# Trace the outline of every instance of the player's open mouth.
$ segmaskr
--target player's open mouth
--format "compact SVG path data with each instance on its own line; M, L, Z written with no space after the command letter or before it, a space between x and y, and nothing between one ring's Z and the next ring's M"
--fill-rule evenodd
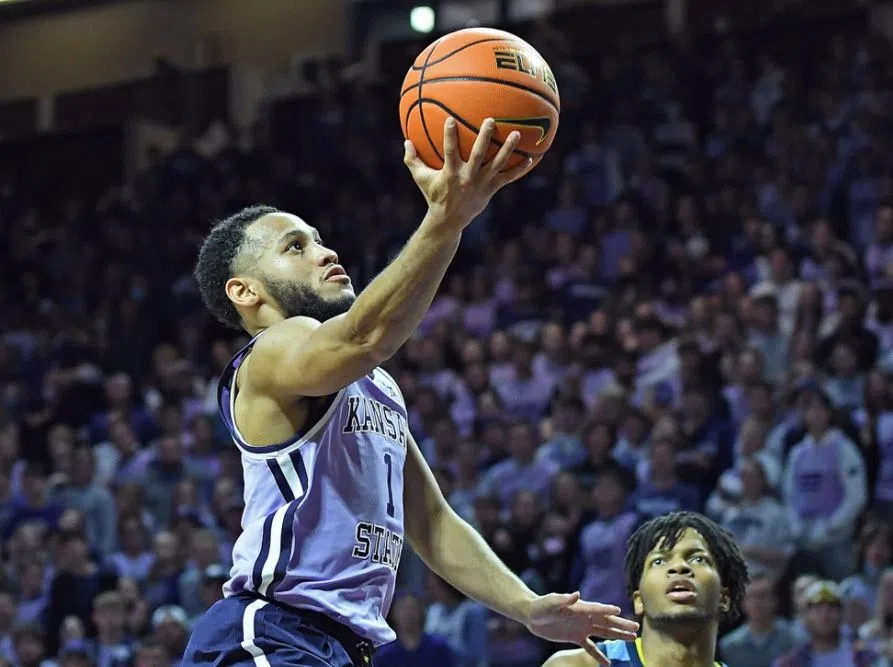
M350 282L350 279L341 265L333 265L328 269L324 275L324 281L329 282Z
M666 596L673 601L679 603L687 604L695 601L697 597L697 593L696 588L693 582L687 579L674 579L668 586L666 590Z

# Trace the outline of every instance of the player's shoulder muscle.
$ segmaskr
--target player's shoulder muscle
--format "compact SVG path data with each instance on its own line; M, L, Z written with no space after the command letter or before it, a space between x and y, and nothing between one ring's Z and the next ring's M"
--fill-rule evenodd
M543 667L589 667L598 664L582 649L568 650L560 651L552 655L543 665Z
M294 317L282 321L263 331L256 339L251 349L239 368L238 381L240 392L247 388L269 389L279 369L294 355L294 351L305 345L310 336L320 325L319 321L306 317Z
M315 330L322 324L313 318L299 316L284 320L264 330L256 339L251 351L255 359L262 359L268 362L274 362L278 361L293 348L304 343Z

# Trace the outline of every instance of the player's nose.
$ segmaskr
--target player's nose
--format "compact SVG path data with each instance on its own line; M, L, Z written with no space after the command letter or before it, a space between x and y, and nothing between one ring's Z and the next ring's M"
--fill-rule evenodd
M331 264L337 264L339 259L337 253L333 250L324 246L321 250L319 259L322 266L327 266Z
M688 562L683 559L676 559L670 563L670 567L668 568L667 573L669 575L690 574L692 570Z

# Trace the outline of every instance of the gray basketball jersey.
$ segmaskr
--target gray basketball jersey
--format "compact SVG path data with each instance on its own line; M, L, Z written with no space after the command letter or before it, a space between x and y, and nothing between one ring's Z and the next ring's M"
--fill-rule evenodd
M233 568L223 591L226 597L249 593L293 607L321 612L379 646L396 638L385 619L392 600L403 541L403 471L408 430L405 402L395 380L379 368L331 396L314 402L307 428L288 441L272 446L252 447L243 440L233 417L235 377L239 366L253 347L253 341L236 355L219 381L218 402L224 420L241 454L245 487L241 534L233 548Z

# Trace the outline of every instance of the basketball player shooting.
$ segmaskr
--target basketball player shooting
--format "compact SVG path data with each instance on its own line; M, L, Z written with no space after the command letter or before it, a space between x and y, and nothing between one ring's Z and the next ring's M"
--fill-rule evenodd
M643 619L641 637L633 641L609 641L598 645L613 667L723 667L715 658L719 623L724 620L732 621L739 617L748 578L746 563L730 533L702 515L688 512L677 512L655 518L642 525L630 538L625 560L626 585L633 602L636 615ZM556 653L542 667L591 667L595 663L586 650L572 650Z
M457 249L463 229L483 210L494 193L530 170L531 160L503 170L520 139L514 131L489 163L484 158L495 128L491 118L483 124L466 163L459 156L456 122L448 118L444 127L445 166L438 171L425 166L407 141L404 160L428 204L427 214L398 257L357 296L335 252L299 217L266 207L247 208L214 227L200 250L195 273L206 307L224 323L247 331L253 338L234 358L219 383L218 405L242 457L245 488L242 533L234 545L232 574L224 587L225 598L196 623L183 664L337 667L371 664L373 648L396 638L385 620L391 603L404 537L433 571L468 596L525 625L532 633L551 641L575 643L603 665L608 663L590 636L633 640L638 623L618 617L618 607L580 600L579 593L535 595L498 559L482 538L450 509L408 428L406 407L398 385L379 365L396 353L422 320Z

